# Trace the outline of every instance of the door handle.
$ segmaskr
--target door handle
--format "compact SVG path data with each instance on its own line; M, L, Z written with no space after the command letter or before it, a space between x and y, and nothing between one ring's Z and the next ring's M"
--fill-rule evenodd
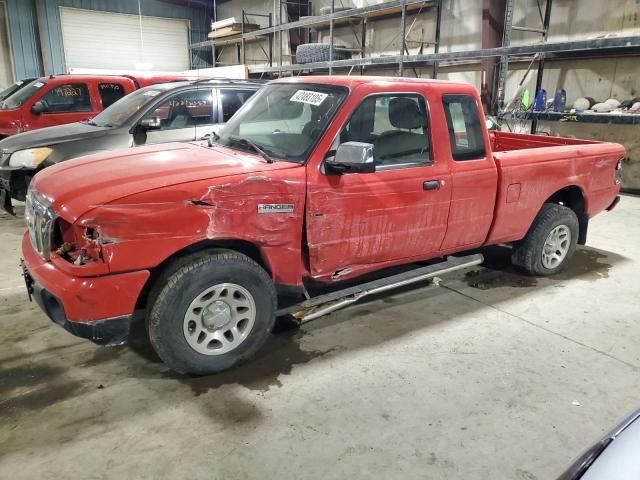
M442 183L438 180L429 180L423 182L423 190L436 190L440 188L441 184Z

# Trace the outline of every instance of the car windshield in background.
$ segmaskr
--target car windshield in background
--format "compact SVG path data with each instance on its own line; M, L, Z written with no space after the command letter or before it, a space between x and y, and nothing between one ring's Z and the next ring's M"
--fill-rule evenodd
M298 163L304 162L347 95L347 88L341 87L296 83L276 83L267 86L260 90L240 109L220 131L217 143L234 148L241 148L252 151L251 142L256 145L271 157Z
M118 127L122 125L142 107L148 103L159 94L175 87L175 85L164 84L160 84L141 89L130 94L115 102L92 119L89 124L102 127Z
M23 87L30 82L35 79L26 79L15 82L8 87L0 92L0 101L4 100L10 96L18 90Z
M46 85L46 83L39 80L34 80L28 85L19 89L0 103L0 107L3 109L15 109L21 107L25 102Z

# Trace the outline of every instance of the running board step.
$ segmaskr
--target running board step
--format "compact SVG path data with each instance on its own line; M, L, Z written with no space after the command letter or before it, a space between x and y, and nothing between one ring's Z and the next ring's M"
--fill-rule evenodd
M438 276L481 264L484 260L483 255L478 254L461 257L449 257L445 261L435 264L417 268L413 270L358 285L311 298L305 301L278 311L278 315L291 314L302 323L312 320L352 304L367 296L373 295L430 279L436 287L439 283Z

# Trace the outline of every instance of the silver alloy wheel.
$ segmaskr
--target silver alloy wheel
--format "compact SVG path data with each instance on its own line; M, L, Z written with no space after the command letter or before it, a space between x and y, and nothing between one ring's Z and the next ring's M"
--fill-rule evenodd
M255 301L250 293L242 286L231 283L222 283L211 287L203 291L191 302L184 317L183 328L185 338L190 346L199 353L210 356L225 354L235 349L248 337L255 323L256 313Z
M571 231L566 225L559 225L552 229L545 242L542 251L542 265L548 269L554 269L564 260L569 250L571 243Z

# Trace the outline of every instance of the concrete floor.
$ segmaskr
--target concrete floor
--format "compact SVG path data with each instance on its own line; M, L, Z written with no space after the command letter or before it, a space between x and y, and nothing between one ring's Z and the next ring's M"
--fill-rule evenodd
M131 347L102 348L73 337L50 322L26 297L17 266L23 220L0 218L0 324L0 478L24 479L181 478L232 479L254 478L393 479L554 479L580 451L631 410L639 407L640 375L640 301L640 198L625 197L616 211L598 216L592 223L588 248L580 248L569 271L549 280L516 276L504 265L505 251L493 250L489 268L448 278L445 287L435 290L413 289L352 307L298 329L280 328L256 361L226 374L197 379L179 378L160 364L140 335Z

